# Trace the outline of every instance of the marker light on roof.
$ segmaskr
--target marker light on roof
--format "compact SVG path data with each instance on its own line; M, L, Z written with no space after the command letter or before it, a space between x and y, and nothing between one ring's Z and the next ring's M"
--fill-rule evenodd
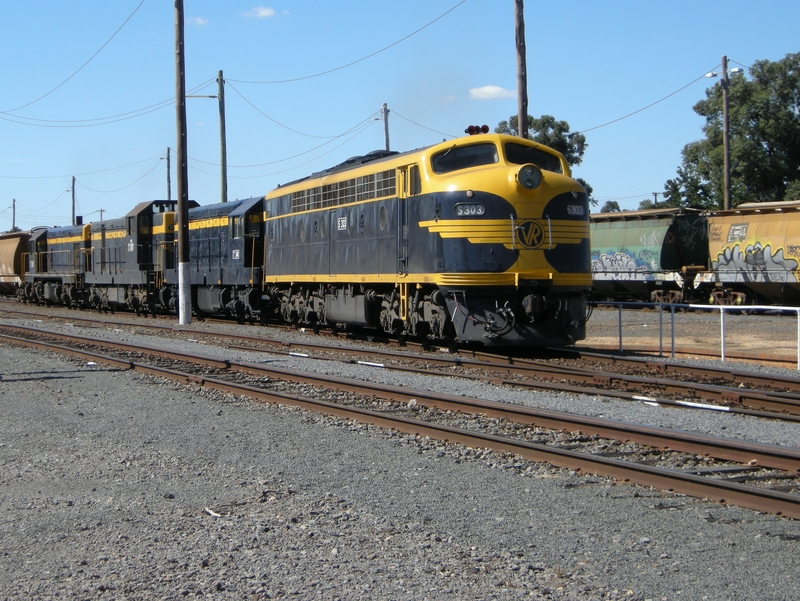
M475 135L481 133L488 133L489 129L488 125L476 126L478 125L470 125L465 129L465 133L471 135Z

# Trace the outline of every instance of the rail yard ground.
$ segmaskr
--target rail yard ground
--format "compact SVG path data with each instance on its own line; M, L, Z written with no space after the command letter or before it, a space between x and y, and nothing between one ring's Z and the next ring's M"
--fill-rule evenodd
M0 503L0 598L161 599L207 597L227 599L655 599L797 599L800 533L799 522L558 469L529 471L515 457L469 453L463 449L286 408L275 407L27 350L0 346ZM597 397L553 398L549 393L527 392L532 403L568 402L582 405L583 412L621 415L626 406ZM746 418L714 414L683 427L746 437ZM677 412L653 408L650 423L670 427ZM103 331L102 337L151 339L128 332ZM439 377L439 386L457 390L463 384ZM469 394L490 396L498 391L487 386ZM249 360L286 361L250 353ZM351 378L365 377L366 371L347 371ZM642 406L629 407L641 421ZM207 346L207 353L231 353Z

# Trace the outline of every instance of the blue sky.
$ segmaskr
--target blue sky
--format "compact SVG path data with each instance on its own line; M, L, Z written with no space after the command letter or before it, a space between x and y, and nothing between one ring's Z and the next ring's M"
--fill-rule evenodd
M278 185L385 145L381 106L388 103L391 148L406 151L460 135L470 123L494 126L517 112L514 0L264 0L267 4L236 0L185 0L186 84L189 94L216 95L216 73L224 71L230 200L264 194ZM100 0L24 2L1 0L0 51L5 60L0 101L0 232L11 228L11 199L16 199L16 226L67 225L71 218L71 180L75 176L76 213L89 220L122 216L140 201L167 197L166 150L172 148L172 199L177 197L175 106L174 3L168 0ZM795 1L563 0L556 2L525 2L529 115L549 114L568 123L573 131L585 131L589 147L574 175L589 181L599 202L616 199L623 208L636 208L640 200L662 192L665 181L675 175L683 145L701 138L703 121L691 108L716 80L701 78L727 54L731 67L749 67L755 60L779 60L799 50L800 11ZM189 196L204 205L220 201L218 102L212 98L187 99Z

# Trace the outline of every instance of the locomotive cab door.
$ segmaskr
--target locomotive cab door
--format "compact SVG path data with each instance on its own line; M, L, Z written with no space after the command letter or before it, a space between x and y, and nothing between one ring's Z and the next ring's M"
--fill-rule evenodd
M408 238L409 234L408 221L408 198L421 194L421 182L418 164L412 164L399 167L397 175L398 187L397 194L398 198L397 235L397 275L404 276L408 274Z
M356 262L357 250L355 241L357 234L354 222L358 214L350 207L330 209L329 214L330 235L329 242L330 246L329 259L329 276L335 276L341 274L354 274L358 273Z

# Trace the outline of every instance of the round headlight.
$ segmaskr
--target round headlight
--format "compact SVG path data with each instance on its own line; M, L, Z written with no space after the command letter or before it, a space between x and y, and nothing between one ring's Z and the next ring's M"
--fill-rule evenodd
M534 165L528 164L521 167L518 173L518 177L517 178L519 183L522 187L530 190L534 189L540 185L543 179L542 171Z

